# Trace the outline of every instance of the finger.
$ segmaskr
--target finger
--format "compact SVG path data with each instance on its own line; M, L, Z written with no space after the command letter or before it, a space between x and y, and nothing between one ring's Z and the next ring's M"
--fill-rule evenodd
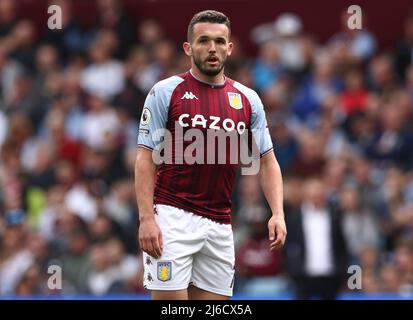
M282 240L283 239L278 239L278 238L269 245L272 246L278 245L283 243Z
M156 236L152 238L152 244L153 250L156 255L156 259L157 258L161 257L162 253L159 242L159 238L160 237Z
M274 226L271 224L268 225L269 231L269 240L272 240L270 241L274 240L275 236Z
M280 249L280 247L281 249L283 245L282 244L278 244L278 245L271 247L270 246L270 251L275 251Z
M270 249L271 251L277 249L282 248L280 247L284 246L285 241L285 237L281 237L283 238L278 239L270 244Z
M139 237L139 246L142 251L146 251L144 249L143 242Z
M144 238L139 238L139 243L142 251L147 252L147 247L146 242Z
M149 240L147 240L146 243L146 250L147 248L146 252L151 256L155 258L157 258L156 254L153 247L152 242Z
M161 251L161 255L162 254L163 248L163 239L162 234L160 231L159 234L158 239Z
M142 251L148 253L147 251L148 247L147 244L147 240L144 235L143 233L139 233L139 244Z
M271 243L270 246L271 247L277 246L281 244L281 240L279 239L277 239L277 240Z
M145 240L142 240L142 251L143 251L148 254L151 255L148 249L148 247Z
M270 246L271 247L277 247L284 244L282 243L281 239L278 240L277 240L271 243Z
M272 243L277 244L278 244L282 242L282 233L280 229L278 228L277 227L276 234L276 238L274 242Z
M286 230L282 226L278 225L276 227L277 240L279 239L284 243L286 235Z
M278 245L276 244L282 243L282 239L278 237L273 241L272 240L271 245Z
M270 245L270 246L274 246L283 245L284 243L284 239L285 239L283 235L281 233L277 233L277 237Z

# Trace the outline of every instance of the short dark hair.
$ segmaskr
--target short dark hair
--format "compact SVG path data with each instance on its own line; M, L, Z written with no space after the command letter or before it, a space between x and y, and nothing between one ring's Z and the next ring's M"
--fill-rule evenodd
M225 24L228 28L229 32L229 36L231 32L230 25L230 21L228 17L224 14L221 12L213 10L207 10L196 13L191 20L188 26L187 37L188 42L190 42L192 38L193 30L195 24L204 22L211 23Z

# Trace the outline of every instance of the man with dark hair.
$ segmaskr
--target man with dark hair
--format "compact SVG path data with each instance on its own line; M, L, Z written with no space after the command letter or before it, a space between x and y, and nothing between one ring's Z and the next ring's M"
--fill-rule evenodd
M287 223L289 230L289 237L284 252L285 267L294 284L295 297L300 300L307 299L325 299L329 300L336 299L342 286L345 282L345 278L348 262L348 252L341 221L342 211L330 205L327 200L327 190L322 180L313 177L305 182L303 190L303 201L300 207L292 208L287 214Z
M207 11L202 11L194 15L190 22L188 26L187 37L188 42L192 42L193 33L194 27L195 24L200 23L206 22L207 23L212 23L223 24L227 26L228 30L228 37L232 36L231 35L231 31L230 22L227 16L220 12L212 10L205 10Z
M261 186L272 211L272 216L268 222L270 245L269 251L283 247L286 235L283 207L283 196L281 171L274 155L272 142L266 123L264 108L258 95L252 90L224 75L224 65L233 48L230 38L230 22L225 15L216 11L208 10L195 14L188 27L188 41L183 44L184 51L191 59L191 68L188 72L162 80L153 87L145 102L140 123L137 158L135 168L135 182L139 213L139 242L143 251L144 273L144 286L150 290L153 299L228 299L232 294L234 282L234 244L231 223L231 196L234 177L239 163L246 164L242 159L242 137L253 137L253 143L247 145L258 165L254 173L259 173ZM218 137L218 147L214 144Z

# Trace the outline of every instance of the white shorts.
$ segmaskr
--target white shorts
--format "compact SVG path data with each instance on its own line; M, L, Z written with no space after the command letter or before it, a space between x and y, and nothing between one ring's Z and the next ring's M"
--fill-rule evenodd
M150 290L180 290L188 288L190 284L207 291L226 296L232 296L234 280L234 266L235 262L234 245L232 228L230 224L220 224L209 219L175 207L164 205L156 205L155 219L161 230L163 238L163 252L160 259L156 259L143 252L144 274L144 287Z

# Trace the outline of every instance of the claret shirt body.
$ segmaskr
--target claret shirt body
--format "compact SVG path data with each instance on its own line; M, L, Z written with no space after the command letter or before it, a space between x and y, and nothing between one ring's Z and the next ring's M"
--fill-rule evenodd
M262 103L255 91L231 79L226 77L224 83L220 85L206 83L197 79L189 72L168 78L157 83L150 91L145 102L140 123L138 142L138 146L151 150L159 151L159 156L166 160L157 165L154 195L154 204L163 204L177 207L208 218L214 221L227 224L231 222L231 197L234 178L239 164L240 148L240 136L249 133L252 140L256 141L256 145L260 156L272 151L273 147L269 133ZM224 150L219 147L219 134L228 134L223 144ZM236 147L232 144L230 135L235 135ZM234 163L232 156L234 152L238 163Z

